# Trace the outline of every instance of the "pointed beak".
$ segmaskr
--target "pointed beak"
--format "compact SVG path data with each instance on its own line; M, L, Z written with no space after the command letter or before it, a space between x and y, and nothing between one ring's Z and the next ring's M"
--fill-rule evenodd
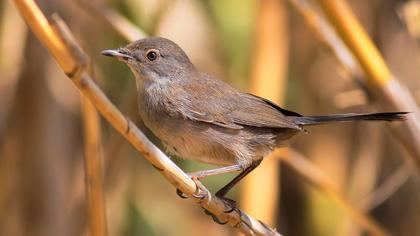
M125 60L129 59L133 59L133 57L127 52L120 49L108 49L110 50L105 50L101 52L102 55L112 57L116 57L117 59L121 59Z

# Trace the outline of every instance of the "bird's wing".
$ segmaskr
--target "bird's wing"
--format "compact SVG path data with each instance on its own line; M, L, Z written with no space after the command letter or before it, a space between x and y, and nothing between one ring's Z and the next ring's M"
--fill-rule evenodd
M234 129L241 129L245 126L277 128L287 128L301 130L299 126L295 124L289 116L300 116L299 114L282 109L273 103L265 99L250 94L242 93L237 91L229 85L221 81L206 76L197 83L183 84L182 89L183 96L173 96L176 97L183 97L183 101L177 102L183 106L179 106L179 111L185 117L192 120L214 124L223 127Z
M283 109L278 106L270 101L259 97L254 95L248 94L240 93L237 100L236 109L233 110L231 114L235 123L251 126L258 127L283 128L288 128L300 130L302 129L299 126L295 124L293 120L290 116L300 116L299 114Z

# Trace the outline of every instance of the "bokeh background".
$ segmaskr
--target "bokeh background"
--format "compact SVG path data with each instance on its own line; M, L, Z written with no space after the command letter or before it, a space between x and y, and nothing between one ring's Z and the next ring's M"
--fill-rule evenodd
M180 45L199 69L229 83L243 91L252 92L272 100L286 108L307 115L353 112L371 112L380 110L377 105L382 99L372 99L364 89L365 85L344 67L319 34L296 8L295 1L277 0L94 0L37 0L36 2L47 16L57 13L64 19L90 57L92 73L100 86L121 111L135 121L160 148L160 143L143 125L136 112L135 84L131 72L124 64L100 55L101 50L125 45L129 41L115 27L103 16L108 10L119 14L148 35L157 35L169 38ZM0 1L0 235L89 235L83 153L83 127L80 94L25 24L11 1ZM267 158L257 172L252 174L230 194L246 212L276 228L285 235L367 235L346 208L354 208L369 215L384 228L395 235L420 235L420 183L410 161L410 155L402 146L386 124L380 123L357 123L312 127L291 141L291 148L299 153L332 181L349 202L344 205L326 185L315 185L296 170L275 157ZM105 121L101 121L101 130L105 204L108 235L236 235L230 227L216 224L196 204L178 197L174 188ZM396 78L409 89L418 104L420 96L418 32L410 23L420 8L420 1L380 0L349 0L350 6L379 49ZM214 192L231 179L232 175L210 177L202 182ZM174 158L175 162L185 171L203 170L212 166ZM323 16L316 1L309 1L316 12ZM413 20L420 25L418 17Z

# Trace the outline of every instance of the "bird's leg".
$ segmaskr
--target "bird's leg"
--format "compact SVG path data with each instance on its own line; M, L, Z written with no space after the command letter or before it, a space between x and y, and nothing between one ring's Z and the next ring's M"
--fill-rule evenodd
M198 180L208 176L216 175L233 172L235 171L239 171L243 169L241 165L237 164L235 165L233 165L219 168L201 171L200 171L189 173L187 174L193 179L194 179ZM176 192L179 197L183 198L187 198L178 188Z
M251 163L251 165L244 170L232 180L227 184L219 190L215 194L217 197L224 198L227 193L242 179L251 172L257 167L258 167L262 160L263 159L256 161L255 161Z
M252 162L251 165L244 169L242 165L239 164L230 166L223 167L215 169L201 171L190 173L189 174L190 177L196 180L209 176L221 174L242 170L243 171L227 184L219 190L214 194L219 198L223 200L229 205L230 205L230 209L226 210L225 213L230 213L236 209L236 202L233 200L225 197L226 194L242 179L256 168L261 163L262 159L257 161ZM206 210L205 209L205 213L211 216L216 223L222 224L226 224L228 222L222 222L213 214ZM182 198L186 198L181 191L177 189L177 194Z
M227 184L219 190L217 191L215 195L220 198L224 200L230 204L232 208L226 212L232 212L236 207L236 202L233 200L225 197L226 194L241 180L247 175L251 172L257 167L258 167L262 160L263 159L256 161L255 161L248 167L244 170L232 180Z
M257 167L258 167L262 160L263 159L256 161L255 161L248 167L245 169L243 171L227 184L219 190L217 191L215 195L219 198L225 201L230 207L230 209L226 210L225 209L225 213L229 213L234 211L236 208L236 202L233 200L225 197L226 194L242 179L251 172ZM205 213L211 216L216 223L222 224L226 224L228 222L221 222L215 215L211 213L207 210L205 210Z
M241 165L237 164L235 165L233 165L219 168L207 170L200 171L189 173L188 174L191 178L200 179L210 176L228 173L242 170L243 168Z

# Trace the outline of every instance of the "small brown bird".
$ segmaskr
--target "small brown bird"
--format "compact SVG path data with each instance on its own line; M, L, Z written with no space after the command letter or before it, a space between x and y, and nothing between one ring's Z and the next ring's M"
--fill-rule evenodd
M391 121L403 119L406 112L375 113L361 114L346 114L319 116L303 116L297 113L283 109L269 100L251 94L240 92L229 85L197 70L183 50L173 42L167 39L158 37L153 37L136 41L118 49L102 51L102 55L114 57L127 64L135 76L138 94L139 112L144 123L163 143L169 152L184 158L222 166L223 167L192 173L197 178L235 171L242 172L217 192L216 196L226 199L225 195L233 186L260 164L263 158L290 138L303 130L303 126L326 124L334 122L367 121Z

